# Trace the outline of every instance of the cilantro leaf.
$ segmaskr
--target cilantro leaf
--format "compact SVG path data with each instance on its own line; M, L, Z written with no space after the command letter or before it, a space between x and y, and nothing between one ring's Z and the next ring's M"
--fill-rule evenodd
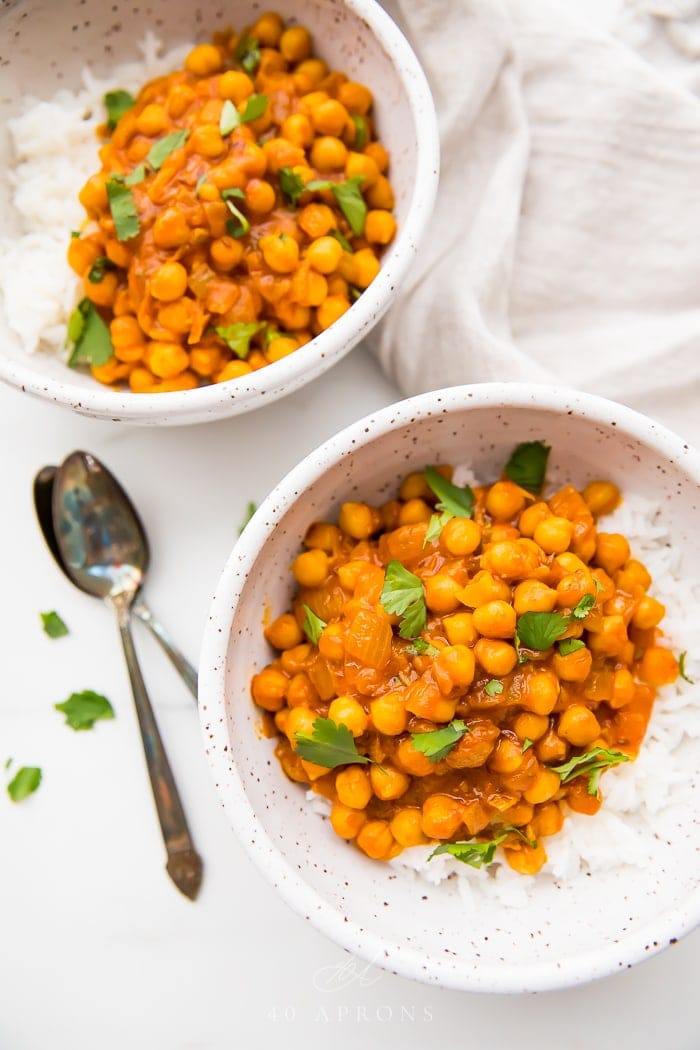
M333 237L340 244L344 251L350 254L354 254L354 250L346 237L337 229L333 229L329 231L329 236Z
M114 130L121 116L135 105L135 100L131 94L127 91L122 89L115 90L106 92L103 98L103 102L107 115L107 126L110 131Z
M293 207L296 207L300 196L304 193L306 188L301 176L289 167L282 167L279 171L279 177L280 189Z
M558 612L539 612L532 611L522 614L517 621L517 629L518 645L533 650L543 651L551 647L555 641L563 635L567 629L569 622L569 618Z
M250 339L265 327L265 322L239 322L226 326L217 326L214 331L240 359L245 359L250 351Z
M433 467L427 467L424 473L426 481L434 495L438 497L437 510L449 513L450 517L461 517L472 518L474 505L474 492L468 484L461 489L444 477Z
M138 235L140 231L140 223L135 201L131 189L125 184L122 176L111 175L106 182L106 189L111 213L115 226L116 237L120 241L128 240Z
M195 185L195 196L199 198L201 186L207 181L207 174L205 173L200 175Z
M585 619L595 604L595 596L590 594L584 594L573 609L571 615L572 619L579 620Z
M241 118L243 124L251 122L257 119L265 113L269 104L269 100L267 96L263 94L253 94L247 100L245 108Z
M259 47L259 42L256 38L250 37L245 32L238 42L234 55L247 74L252 75L257 69L261 60L261 55Z
M550 448L541 441L533 441L519 444L512 453L504 471L507 478L528 491L534 493L539 493L543 485L545 477Z
M522 752L524 753L528 750L534 746L534 741L529 738L525 738L522 743Z
M190 133L189 129L180 129L173 132L156 141L150 149L146 156L146 160L149 166L155 171L159 170L162 165L172 152L184 145L188 138Z
M237 534L240 536L247 525L257 510L257 506L255 502L249 501L242 521Z
M437 657L441 650L419 637L412 641L410 645L405 648L404 652L410 655L426 655L432 657Z
M13 802L17 802L21 801L37 790L41 782L42 776L42 770L38 767L21 767L7 786L7 792L10 798Z
M134 168L131 173L124 178L124 184L129 187L140 184L145 179L147 172L147 168L145 164L141 163Z
M422 581L407 569L397 560L391 560L387 566L384 584L379 600L385 611L402 617L399 627L400 637L411 639L418 637L424 628L427 621L427 614Z
M561 656L566 656L583 648L585 648L585 643L579 639L571 638L564 638L558 644L558 651Z
M352 147L359 152L363 150L367 142L368 134L367 124L364 118L359 115L352 115L351 118L355 128L355 139Z
M441 854L449 854L460 861L478 869L493 862L497 846L507 838L507 832L485 842L475 842L441 843L429 856L428 861Z
M242 190L234 187L222 190L221 196L236 221L230 219L227 224L227 230L230 236L238 239L246 235L250 229L250 223L243 213L232 203L232 198L244 199L245 195Z
M307 637L311 643L317 646L322 632L327 625L327 623L317 616L307 604L302 604L305 611L305 619L302 628Z
M116 267L112 260L105 256L99 256L94 261L87 275L88 279L91 283L100 283L107 271L114 270Z
M436 542L439 538L444 527L453 516L449 511L444 511L440 514L433 514L429 521L423 545L424 549L430 543Z
M680 653L678 661L678 669L680 677L688 683L694 685L696 681L689 677L686 671L685 665L687 654L687 650Z
M496 679L490 679L484 687L484 691L488 696L493 697L502 694L504 688L502 682Z
M65 702L54 705L55 709L64 713L66 717L66 724L75 730L90 730L98 719L114 719L114 710L107 698L90 690L86 690L80 693L72 693Z
M311 736L300 733L295 734L295 751L302 759L330 768L350 764L368 764L372 760L358 753L351 730L343 724L336 724L332 719L319 717L314 721Z
M347 220L354 235L359 236L363 233L367 209L366 204L359 188L360 184L366 176L358 175L341 182L334 182L330 180L313 180L306 185L306 189L313 191L328 190L332 191L339 207Z
M44 632L52 639L56 639L68 634L69 630L62 618L54 611L44 613L40 613Z
M560 775L562 785L580 776L588 776L588 794L593 795L597 794L600 776L603 770L611 766L629 761L629 756L619 751L606 749L599 747L594 747L589 751L574 757L562 765L548 767Z
M229 135L233 130L241 124L241 116L238 110L234 104L230 99L225 99L220 116L219 130L222 137Z
M113 349L109 329L90 300L84 298L78 305L69 319L67 332L69 344L74 344L68 363L71 368L81 364L104 365L113 354Z
M453 720L450 724L442 729L421 733L411 733L411 737L414 748L424 754L431 762L436 763L446 757L461 738L470 731L464 722L460 720Z

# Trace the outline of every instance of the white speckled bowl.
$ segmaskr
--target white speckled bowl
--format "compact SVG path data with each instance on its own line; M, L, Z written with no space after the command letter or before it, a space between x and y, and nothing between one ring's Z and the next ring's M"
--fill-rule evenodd
M291 21L301 20L314 34L318 54L334 67L365 82L373 90L378 131L392 158L390 174L395 192L399 233L383 256L380 274L347 313L298 352L243 379L183 392L152 395L113 391L71 369L53 355L24 353L0 313L0 378L22 390L90 416L145 425L174 425L205 422L250 411L293 391L323 373L358 343L383 315L412 262L431 215L438 180L439 152L436 117L427 81L410 46L392 20L373 0L277 0L269 6ZM23 94L49 99L59 88L79 86L81 71L87 61L100 76L136 55L136 43L149 28L170 47L183 42L208 40L214 29L248 24L267 7L256 0L229 0L224 4L209 0L196 4L178 0L115 0L106 4L91 0L21 0L9 3L0 16L0 33L5 44L0 69L0 155L10 157L5 120L16 112ZM0 219L5 234L13 226L6 182L0 179Z
M669 431L627 408L596 397L562 389L514 384L485 384L423 394L390 407L346 429L309 456L282 481L257 512L229 558L213 602L201 659L200 708L205 744L213 775L232 825L258 868L293 908L345 948L402 975L458 989L497 992L549 990L600 977L630 966L673 942L700 922L700 792L681 813L682 820L665 824L652 867L612 871L578 882L575 895L546 879L537 883L531 907L504 911L494 900L468 915L450 882L435 888L369 859L340 840L305 802L303 788L286 779L272 753L274 745L255 731L260 718L249 696L250 676L272 656L261 634L265 609L276 615L286 609L294 588L289 566L311 521L335 515L342 501L356 498L382 502L392 497L405 473L433 462L467 462L486 477L496 476L517 442L544 438L552 447L548 481L582 484L602 475L616 482L624 492L656 497L667 518L674 542L683 552L684 571L700 579L700 555L696 537L700 502L700 456ZM700 738L683 745L681 770L692 784L700 768Z

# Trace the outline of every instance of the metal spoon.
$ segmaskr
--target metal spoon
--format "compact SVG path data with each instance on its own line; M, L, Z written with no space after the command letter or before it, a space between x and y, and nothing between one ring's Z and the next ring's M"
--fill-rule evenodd
M185 816L137 660L131 632L131 607L148 565L148 549L140 522L115 479L92 455L77 451L68 456L59 468L54 481L52 503L55 538L62 561L71 580L83 590L106 601L115 611L132 688L155 803L168 856L167 871L179 889L191 899L195 899L201 883L202 861L193 846Z
M36 515L46 543L61 571L74 583L76 582L68 571L61 554L54 530L52 510L52 495L57 468L53 466L45 466L37 474L34 480L33 491ZM197 671L180 651L151 611L139 593L132 604L132 612L144 622L160 645L196 700L198 687ZM127 495L115 479L115 484L121 494L121 499L129 505L133 515L140 524L140 520ZM144 529L141 527L142 534L146 543Z

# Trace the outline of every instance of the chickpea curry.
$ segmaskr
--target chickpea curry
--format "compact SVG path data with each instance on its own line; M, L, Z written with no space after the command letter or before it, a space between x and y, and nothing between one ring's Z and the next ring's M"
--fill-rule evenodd
M568 810L594 815L601 805L600 777L609 767L635 759L645 734L657 688L676 680L679 666L659 626L666 608L647 592L652 580L623 535L599 530L597 521L620 502L620 491L611 482L593 481L580 491L568 484L546 499L541 494L549 449L540 441L517 446L500 480L485 487L455 486L450 467L440 466L406 476L397 497L381 506L344 502L337 521L312 523L291 569L299 587L290 610L267 625L265 638L280 654L251 680L252 698L263 711L266 733L277 736L276 754L286 775L330 800L332 829L374 859L390 860L407 847L430 844L475 867L492 862L499 846L510 867L523 874L535 874L547 860L543 840L561 830Z
M301 25L286 26L279 15L269 12L241 34L226 30L190 52L183 69L148 82L135 99L123 90L106 93L107 122L102 128L101 170L89 178L79 196L88 216L82 231L74 233L67 252L70 265L82 279L84 297L69 321L70 365L89 365L94 377L105 384L148 393L190 389L208 383L239 379L296 351L342 316L379 272L381 251L395 237L394 194L386 174L390 157L375 135L372 91L314 57L310 32Z

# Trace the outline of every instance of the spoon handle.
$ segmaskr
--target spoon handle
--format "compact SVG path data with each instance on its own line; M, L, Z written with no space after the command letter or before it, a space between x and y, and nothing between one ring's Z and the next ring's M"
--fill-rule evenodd
M175 644L143 600L139 597L132 606L133 611L148 628L168 657L171 662L182 678L196 700L198 696L198 675L195 669Z
M146 762L157 812L168 857L166 868L170 877L183 894L194 901L200 887L202 875L202 862L193 845L182 806L137 659L131 629L131 610L128 601L117 598L113 600L140 727Z

